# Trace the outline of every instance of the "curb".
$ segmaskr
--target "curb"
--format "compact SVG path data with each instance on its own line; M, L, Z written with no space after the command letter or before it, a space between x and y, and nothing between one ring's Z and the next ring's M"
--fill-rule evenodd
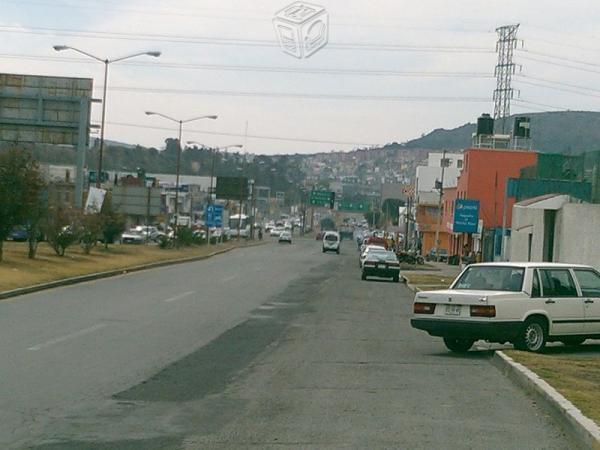
M500 350L494 352L492 363L506 376L535 398L565 429L579 444L586 448L600 450L600 427L593 421L587 417L574 405L564 397L554 388L532 371L523 365L515 361Z
M196 256L178 259L173 259L160 261L134 266L115 269L108 271L88 274L25 287L2 292L0 292L0 300L6 299L49 289L112 277L129 273L167 266L199 261L238 249L262 245L266 243L254 243L239 247L232 247L216 251L207 255Z

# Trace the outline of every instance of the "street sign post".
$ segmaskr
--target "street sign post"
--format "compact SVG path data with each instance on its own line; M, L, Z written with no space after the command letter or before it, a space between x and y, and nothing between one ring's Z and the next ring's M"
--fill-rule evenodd
M205 221L205 225L212 228L213 227L219 228L222 227L223 209L225 208L221 205L211 204L205 206L205 216L204 214Z
M455 202L453 233L478 233L479 213L480 202L478 200L458 199Z

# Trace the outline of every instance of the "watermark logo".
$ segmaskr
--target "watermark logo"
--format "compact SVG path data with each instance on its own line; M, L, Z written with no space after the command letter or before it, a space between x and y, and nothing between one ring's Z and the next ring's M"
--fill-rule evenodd
M308 58L326 45L328 41L329 27L329 18L327 12L324 7L300 1L293 3L276 13L273 22L275 30L281 49L286 53L299 59Z

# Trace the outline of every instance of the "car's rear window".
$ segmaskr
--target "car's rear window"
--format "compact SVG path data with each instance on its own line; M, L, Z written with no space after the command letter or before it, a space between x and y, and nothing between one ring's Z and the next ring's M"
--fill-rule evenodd
M484 290L501 291L518 292L522 290L524 272L523 268L503 266L471 266L466 270L455 284L453 289L462 290Z
M337 241L338 239L336 235L329 234L325 236L325 240L330 241Z

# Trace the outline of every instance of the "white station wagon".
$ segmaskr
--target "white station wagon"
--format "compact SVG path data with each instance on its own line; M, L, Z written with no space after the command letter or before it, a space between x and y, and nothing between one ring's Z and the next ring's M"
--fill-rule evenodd
M471 265L460 274L448 290L419 292L415 295L411 325L415 328L427 331L430 335L442 337L448 349L459 353L468 351L476 340L502 343L511 342L518 349L538 352L543 350L547 342L559 341L567 345L579 345L589 338L600 338L600 272L589 266L555 263L486 263Z

